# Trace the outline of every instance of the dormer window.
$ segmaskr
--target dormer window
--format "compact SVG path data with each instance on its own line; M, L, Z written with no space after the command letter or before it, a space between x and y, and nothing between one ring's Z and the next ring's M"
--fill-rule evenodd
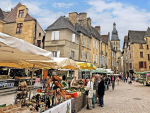
M17 17L24 17L24 10L19 10L19 16Z

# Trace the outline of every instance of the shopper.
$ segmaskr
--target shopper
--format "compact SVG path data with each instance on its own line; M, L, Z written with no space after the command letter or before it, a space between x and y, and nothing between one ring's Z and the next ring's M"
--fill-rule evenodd
M119 84L120 78L118 77L117 76L117 82L119 86Z
M126 77L126 83L127 81L127 75Z
M99 100L98 97L99 99L98 94L98 89L99 79L99 75L97 75L96 74L94 83L96 90L96 103L99 103Z
M112 90L114 90L115 84L115 77L116 76L112 75L111 80L112 86Z
M95 108L96 98L96 87L94 83L95 81L95 76L92 77L93 89L93 96L92 100L93 108Z
M100 79L99 80L100 82L98 86L98 90L99 100L99 106L103 107L104 106L104 102L103 101L105 88L103 78L102 80L102 76L98 78Z
M86 93L87 97L87 109L92 110L92 105L93 91L93 83L88 79L86 79L87 85L85 88Z

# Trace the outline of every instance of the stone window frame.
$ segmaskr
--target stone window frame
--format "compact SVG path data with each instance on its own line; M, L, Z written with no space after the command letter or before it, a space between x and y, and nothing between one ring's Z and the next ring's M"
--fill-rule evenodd
M24 11L26 10L22 9L24 10L19 10L18 18L19 17L24 17Z
M23 23L17 23L17 27L16 34L21 34L22 32Z

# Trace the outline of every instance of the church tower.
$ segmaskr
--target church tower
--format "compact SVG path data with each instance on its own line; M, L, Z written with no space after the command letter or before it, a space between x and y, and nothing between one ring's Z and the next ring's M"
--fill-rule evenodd
M111 39L111 43L113 47L116 51L120 51L120 40L118 36L118 31L116 29L116 23L113 24L113 29Z

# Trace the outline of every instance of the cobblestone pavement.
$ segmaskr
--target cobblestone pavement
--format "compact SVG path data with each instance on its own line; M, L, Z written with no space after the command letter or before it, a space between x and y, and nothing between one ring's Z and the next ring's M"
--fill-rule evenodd
M104 103L104 107L99 107L96 103L96 107L94 109L90 110L86 110L86 108L84 108L78 113L150 113L150 87L146 86L143 86L142 84L135 82L131 83L133 84L129 84L122 82L118 85L116 84L115 90L113 92L110 86L110 90L105 92Z

